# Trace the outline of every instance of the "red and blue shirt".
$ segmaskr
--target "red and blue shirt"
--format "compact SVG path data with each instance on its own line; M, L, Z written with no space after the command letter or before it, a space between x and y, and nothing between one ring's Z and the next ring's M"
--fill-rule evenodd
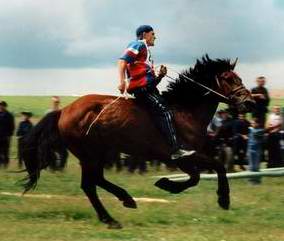
M138 88L148 87L157 85L154 70L153 60L151 58L151 54L147 45L145 41L141 40L137 40L131 42L127 47L120 59L127 61L127 71L128 77L130 81L127 91L131 93L134 90Z

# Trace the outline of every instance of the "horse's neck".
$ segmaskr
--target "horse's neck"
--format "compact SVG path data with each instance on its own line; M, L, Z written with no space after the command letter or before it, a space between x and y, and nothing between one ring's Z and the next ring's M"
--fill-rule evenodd
M207 127L211 121L215 113L218 106L218 102L213 100L208 99L210 100L202 102L199 106L192 110L191 112L193 116L194 120L198 122L202 128L206 128L207 131Z
M206 132L207 128L215 113L218 106L218 102L209 98L205 98L199 105L194 106L196 107L180 109L178 112L182 114L184 121L188 122L189 123L193 122L199 124L195 126L201 129L198 131L205 132Z

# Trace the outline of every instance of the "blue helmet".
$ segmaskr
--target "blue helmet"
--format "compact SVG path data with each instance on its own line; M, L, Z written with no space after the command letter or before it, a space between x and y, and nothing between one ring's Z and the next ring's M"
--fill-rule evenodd
M136 34L137 38L141 38L143 33L145 32L147 33L154 30L153 29L150 25L142 25L140 26L136 29Z

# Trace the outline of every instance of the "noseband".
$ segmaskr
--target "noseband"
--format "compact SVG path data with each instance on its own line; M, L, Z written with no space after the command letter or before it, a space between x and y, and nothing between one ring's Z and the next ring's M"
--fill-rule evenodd
M247 89L245 87L242 83L241 85L236 87L236 88L231 89L227 97L227 99L228 103L232 102L233 99L237 96L238 96L239 93ZM228 72L224 72L220 77L224 79L226 79L232 77L232 78L236 76L237 75L233 72L229 71ZM220 82L217 76L215 77L218 87L221 88Z

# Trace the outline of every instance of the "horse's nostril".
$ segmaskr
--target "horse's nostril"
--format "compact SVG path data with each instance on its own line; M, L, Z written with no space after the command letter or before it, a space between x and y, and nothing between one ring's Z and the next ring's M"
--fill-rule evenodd
M246 108L248 111L252 111L255 107L255 102L251 101L245 101L244 104Z

